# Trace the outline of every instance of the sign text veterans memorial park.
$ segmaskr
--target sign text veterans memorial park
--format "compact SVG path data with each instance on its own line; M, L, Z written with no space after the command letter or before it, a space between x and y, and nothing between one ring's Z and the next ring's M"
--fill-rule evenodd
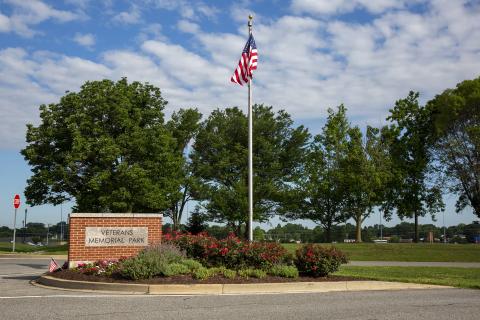
M85 232L85 246L144 246L148 245L148 228L144 227L86 227Z
M162 227L162 215L153 213L71 213L69 216L69 247L68 258L70 267L76 267L79 263L92 262L99 260L117 259L135 255L140 251L147 246L161 243Z

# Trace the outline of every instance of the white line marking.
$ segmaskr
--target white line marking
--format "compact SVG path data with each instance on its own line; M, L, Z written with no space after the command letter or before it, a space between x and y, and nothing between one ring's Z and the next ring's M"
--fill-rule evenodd
M160 297L161 295L136 294L122 294L112 295L106 294L104 295L98 294L94 295L43 295L45 296L38 295L16 296L0 296L0 300L15 299L19 299L52 298L107 298L127 297L129 298L133 297L142 298L149 298ZM174 295L177 296L193 296L191 295Z
M41 274L35 273L14 273L10 274L6 274L0 275L0 277L18 276L41 276Z

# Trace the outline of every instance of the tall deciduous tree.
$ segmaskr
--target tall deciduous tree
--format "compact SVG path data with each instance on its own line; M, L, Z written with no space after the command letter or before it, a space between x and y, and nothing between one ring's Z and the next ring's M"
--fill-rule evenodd
M176 151L177 146L174 139L165 127L163 110L167 102L161 96L160 90L152 85L135 82L129 84L126 79L115 82L109 80L86 82L78 93L68 93L57 103L40 106L40 126L27 125L27 147L21 151L32 168L33 176L29 179L25 192L28 204L37 205L47 203L58 204L68 199L77 201L74 210L86 212L157 212L169 207L173 199L177 199L182 172L182 157Z
M356 223L356 242L362 242L361 227L363 222L371 213L374 207L380 205L383 200L385 186L387 185L391 178L390 164L387 144L381 139L380 130L372 127L368 126L366 131L365 140L361 131L358 127L354 127L348 130L348 136L346 156L341 160L340 167L341 184L344 198L344 209L345 213L353 218Z
M396 101L394 108L390 110L390 115L387 119L392 123L384 135L390 140L390 151L395 174L395 182L390 185L390 190L384 206L387 210L395 209L399 218L415 218L415 230L414 241L419 242L418 218L430 214L433 218L436 213L444 208L440 188L431 182L431 174L428 169L431 159L429 148L432 142L431 135L431 113L424 107L420 106L418 102L419 94L411 91L407 98Z
M185 206L191 199L192 184L195 183L191 173L192 169L187 150L189 144L195 137L199 128L201 116L197 109L181 109L177 112L174 112L171 118L167 123L167 128L175 139L176 143L176 149L177 155L184 157L185 161L183 167L183 173L180 188L178 194L178 198L174 200L171 207L165 212L165 216L170 217L173 223L173 229L178 231Z
M471 206L475 214L480 218L480 78L468 80L459 83L455 89L448 89L426 104L433 116L436 140L433 151L436 166L442 174L442 181L449 191L459 195L456 206L458 212L462 211L466 206Z
M247 227L243 230L248 233L248 124L246 115L237 107L213 111L209 118L203 122L196 138L191 156L194 176L198 181L196 192L196 198L203 201L211 220L227 224L239 234L243 224ZM271 107L256 104L253 109L254 135L253 134L254 192L253 197L254 221L264 222L283 206L296 181L302 175L302 161L309 136L308 132L303 126L295 127L289 114L283 111L273 112Z
M298 185L297 190L284 209L284 214L286 218L301 219L307 219L319 224L325 229L327 242L332 242L332 227L348 219L348 215L344 209L345 202L342 181L341 163L345 160L348 148L347 144L348 132L350 127L346 117L346 110L344 106L340 105L337 110L329 109L327 122L323 128L322 133L314 137L314 141L310 144L308 154L306 158L304 173Z

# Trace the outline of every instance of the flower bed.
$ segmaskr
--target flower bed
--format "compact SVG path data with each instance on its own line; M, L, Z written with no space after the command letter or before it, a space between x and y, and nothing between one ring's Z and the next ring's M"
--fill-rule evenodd
M279 282L278 279L297 282L300 277L304 281L310 281L315 278L326 277L331 273L337 271L340 265L347 262L346 256L339 250L326 248L316 245L305 245L297 250L295 257L288 253L285 248L276 243L258 242L245 242L232 235L222 240L218 240L205 234L194 235L188 234L174 233L165 235L162 244L146 248L137 255L116 260L103 260L88 264L82 264L73 269L64 270L55 276L75 278L82 277L93 278L115 281L142 281L156 279L169 283L173 279L180 283L208 282L214 279L218 283L270 282Z

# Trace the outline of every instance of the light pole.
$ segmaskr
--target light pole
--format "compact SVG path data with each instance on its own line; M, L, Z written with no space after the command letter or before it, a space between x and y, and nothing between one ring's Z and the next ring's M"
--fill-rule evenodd
M47 225L47 229L46 242L46 246L50 245L49 244L49 228L50 224L48 222Z
M63 203L61 203L61 214L60 227L61 233L60 238L60 242L64 241L63 240L64 231L63 228Z
M448 243L446 241L446 233L445 218L445 212L443 209L443 230L444 244Z
M27 224L27 208L25 208L24 212L25 216L24 223L23 241L24 244L26 240Z
M382 213L383 212L379 211L380 219L379 230L380 228L380 240L383 240L383 236L382 223Z
M14 230L13 234L12 251L13 252L15 252L16 236L16 220L17 212L17 208L15 208L14 217L13 230Z

